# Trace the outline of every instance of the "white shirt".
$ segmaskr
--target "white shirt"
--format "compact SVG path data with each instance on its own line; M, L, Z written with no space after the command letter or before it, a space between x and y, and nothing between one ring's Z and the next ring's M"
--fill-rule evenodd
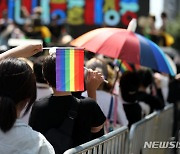
M110 104L111 98L111 94L107 92L99 90L97 90L96 93L96 99L98 104L106 117L108 116ZM126 116L125 113L122 103L122 102L119 96L116 97L118 97L117 100L117 120L121 126L126 126L128 125L128 121ZM87 92L83 92L85 93L82 93L82 96L87 97ZM113 109L112 113L114 113L114 107L113 105ZM114 115L111 115L111 119L113 119L112 116Z
M53 147L51 145L45 138L42 134L33 130L32 129L31 127L21 122L21 120L17 119L14 125L9 131L5 133L0 130L0 154L55 154Z

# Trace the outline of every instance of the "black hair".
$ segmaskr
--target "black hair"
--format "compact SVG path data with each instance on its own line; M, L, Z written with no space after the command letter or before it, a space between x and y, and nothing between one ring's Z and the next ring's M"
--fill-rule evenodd
M131 72L132 71L127 71L123 73L120 79L120 85L121 95L123 99L124 100L128 102L135 102L136 98L136 94L138 90L139 84L139 80L136 72L135 71Z
M166 12L162 12L161 14L161 18L167 18L167 16Z
M48 84L54 88L56 87L56 55L54 54L52 55L50 55L45 58L43 62L43 74L45 79L48 83Z
M24 114L25 115L29 110L36 98L36 83L34 74L32 70L29 65L25 62L21 60L14 58L6 58L8 59L1 60L0 63L0 129L5 132L6 132L11 129L15 122L17 117L16 107L26 99L30 99L26 107Z
M38 15L34 15L33 17L32 15L33 26L42 26L41 20L39 16Z
M152 72L148 69L141 69L137 71L137 75L139 79L140 82L140 86L141 85L147 88L149 85L153 83L153 77Z
M36 77L36 81L39 83L46 83L46 82L42 73L42 69L43 61L45 57L43 56L39 56L41 57L37 57L34 61L33 63L33 67L34 73Z

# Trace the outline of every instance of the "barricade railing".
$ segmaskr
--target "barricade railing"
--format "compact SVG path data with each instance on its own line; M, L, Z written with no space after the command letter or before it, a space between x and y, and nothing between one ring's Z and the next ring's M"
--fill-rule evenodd
M159 142L170 141L171 136L172 138L173 120L173 104L169 104L171 105L166 106L164 110L159 112L154 112L151 114L147 116L142 120L132 125L129 134L129 154L152 154L156 153L161 154L168 154L170 153L170 149L166 148L152 148L144 147L146 142L151 143L149 142L155 141L159 143Z
M73 153L82 154L125 154L127 153L126 149L127 151L128 139L128 128L124 126L105 135L101 137L86 143L76 147L68 150L63 153L66 154L75 154Z
M152 148L154 147L148 148L149 147L144 148L145 142L154 142L152 141L160 142L169 141L172 136L173 124L173 113L174 111L173 104L171 104L167 106L166 105L165 109L159 112L154 112L146 117L140 121L132 125L130 130L128 133L128 128L124 126L105 135L101 137L91 141L83 144L71 149L67 150L64 154L75 154L73 153L82 154L156 154L154 153L163 154L168 154L170 153L170 149L166 148Z

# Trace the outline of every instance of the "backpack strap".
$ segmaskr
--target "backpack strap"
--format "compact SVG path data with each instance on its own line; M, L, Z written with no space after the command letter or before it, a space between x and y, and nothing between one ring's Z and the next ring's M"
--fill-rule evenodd
M113 108L113 100L114 102L113 93L111 96L110 102L109 109L107 117L108 120L111 121L111 117Z
M78 112L78 108L80 103L80 99L74 98L75 100L72 104L72 105L69 111L68 110L68 115L65 119L61 125L58 129L59 131L65 133L67 135L71 136L73 131L74 124L75 118L76 118L78 113L76 112Z
M112 122L111 117L113 110L113 100L114 102L113 93L111 96L110 102L109 109L106 121L105 128L106 126L106 131L107 133L112 131L113 129L113 125L112 127L113 120Z

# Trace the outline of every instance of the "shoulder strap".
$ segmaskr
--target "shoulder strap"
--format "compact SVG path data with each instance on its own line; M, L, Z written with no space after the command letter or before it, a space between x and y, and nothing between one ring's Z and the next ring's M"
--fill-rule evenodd
M111 95L110 103L109 108L107 119L110 120L111 120L111 118L113 107L113 103L114 99L113 101L113 95Z
M66 134L67 135L71 136L73 131L74 121L77 116L78 113L77 113L80 101L79 99L75 98L73 98L77 101L74 101L68 113L68 118L67 116L61 125L58 129L60 131Z

